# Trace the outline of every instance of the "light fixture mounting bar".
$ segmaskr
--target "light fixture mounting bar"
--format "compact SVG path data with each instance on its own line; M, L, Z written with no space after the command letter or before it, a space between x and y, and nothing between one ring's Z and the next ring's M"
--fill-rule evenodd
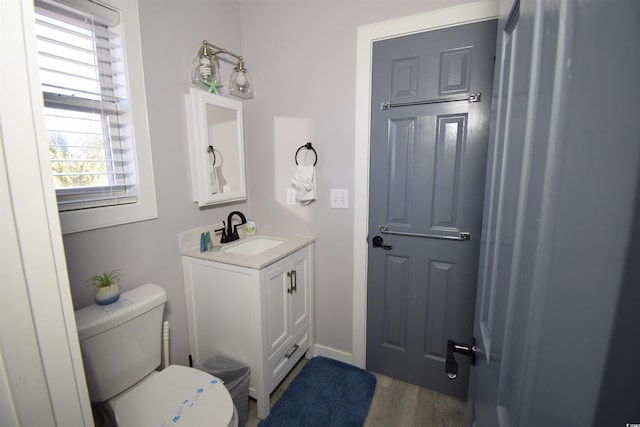
M212 44L205 40L203 40L202 44L208 47L216 50L217 52L214 53L214 55L221 54L226 54L235 58L239 60L243 60L243 57L232 52L226 49Z

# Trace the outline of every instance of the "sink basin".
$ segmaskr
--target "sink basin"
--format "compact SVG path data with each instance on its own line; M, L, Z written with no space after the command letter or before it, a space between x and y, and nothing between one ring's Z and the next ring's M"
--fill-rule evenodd
M247 256L256 255L284 243L283 241L266 238L258 238L248 240L242 243L237 244L221 251L232 254L247 255Z

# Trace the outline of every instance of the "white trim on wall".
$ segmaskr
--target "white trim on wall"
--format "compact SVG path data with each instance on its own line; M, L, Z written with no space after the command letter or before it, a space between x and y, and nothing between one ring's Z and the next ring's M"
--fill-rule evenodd
M114 226L158 218L157 205L148 117L145 84L138 84L145 81L144 74L138 2L127 0L102 0L106 5L118 10L124 29L123 37L126 50L127 93L129 97L130 111L130 125L133 133L136 164L138 193L136 203L99 207L61 212L59 216L63 234L79 232Z
M39 84L34 25L33 0L22 0L3 3L0 18L0 49L11 61L3 62L0 78L0 117L2 121L0 132L0 187L2 256L0 260L3 292L0 307L0 395L0 425L76 426L93 425L93 420L74 315L57 206L51 175L44 120L41 91Z
M368 222L369 162L369 149L372 49L374 42L406 35L496 18L498 14L498 0L485 0L476 2L358 27L357 35L356 82L356 115L355 152L360 154L355 158L354 205L354 249L353 338L352 363L362 368L366 366L366 319L368 246L367 242Z

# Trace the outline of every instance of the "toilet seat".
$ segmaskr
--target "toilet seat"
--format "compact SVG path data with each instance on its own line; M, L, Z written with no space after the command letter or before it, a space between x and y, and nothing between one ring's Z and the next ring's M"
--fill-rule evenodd
M230 427L237 426L237 418L231 396L222 381L205 372L178 365L171 365L165 369L147 378L121 395L115 398L112 403L116 421L119 427L164 426L190 427L211 426Z

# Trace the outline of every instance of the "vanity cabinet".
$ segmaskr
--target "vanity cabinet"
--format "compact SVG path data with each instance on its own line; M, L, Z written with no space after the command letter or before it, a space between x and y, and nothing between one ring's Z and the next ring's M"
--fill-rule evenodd
M213 355L221 355L242 362L250 367L250 380L249 395L257 400L258 416L264 419L270 412L269 395L307 351L313 341L312 317L313 269L313 242L304 247L259 269L213 261L182 255L187 305L190 353L195 367Z

